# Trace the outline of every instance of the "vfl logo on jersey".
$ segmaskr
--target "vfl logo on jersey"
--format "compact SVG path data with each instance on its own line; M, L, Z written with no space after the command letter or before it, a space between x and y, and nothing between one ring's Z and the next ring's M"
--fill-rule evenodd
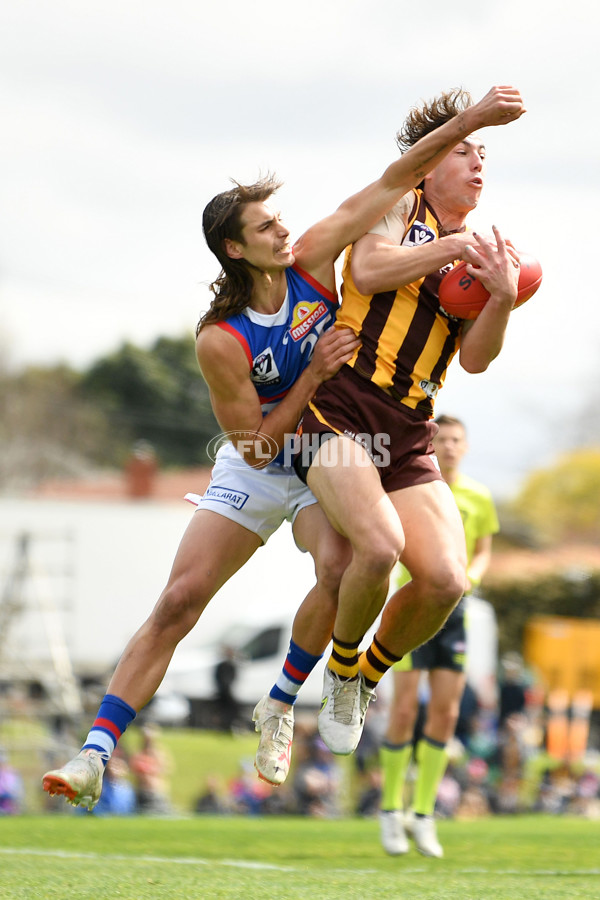
M295 306L292 317L290 327L290 334L294 342L300 341L322 317L328 314L327 307L323 301L313 302L315 303L300 302Z
M253 383L261 385L272 385L277 384L281 381L281 377L277 367L271 346L254 358L250 377Z
M436 239L436 234L430 227L425 224L418 221L415 221L412 225L402 241L402 245L411 247L423 245Z

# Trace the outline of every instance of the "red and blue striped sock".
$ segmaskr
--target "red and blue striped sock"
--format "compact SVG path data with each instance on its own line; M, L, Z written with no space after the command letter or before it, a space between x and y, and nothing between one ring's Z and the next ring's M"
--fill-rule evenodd
M291 705L295 703L299 691L310 673L321 658L321 655L315 656L302 649L294 641L290 640L289 650L282 670L275 684L271 690L269 696L282 702Z
M121 736L136 716L136 711L123 700L113 694L106 694L101 703L97 716L81 750L94 749L103 754L105 765L112 754Z

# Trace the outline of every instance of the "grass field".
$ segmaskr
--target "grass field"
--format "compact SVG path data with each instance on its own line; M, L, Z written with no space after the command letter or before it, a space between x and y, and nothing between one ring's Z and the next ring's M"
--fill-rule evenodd
M524 898L600 898L600 823L580 819L535 816L440 823L439 832L447 854L443 860L426 859L413 852L402 858L388 858L380 848L377 821L356 819L326 820L283 818L104 819L91 816L26 816L0 819L0 897L4 900L81 900L102 897L132 900L320 900L366 900L370 898L413 900L520 900Z

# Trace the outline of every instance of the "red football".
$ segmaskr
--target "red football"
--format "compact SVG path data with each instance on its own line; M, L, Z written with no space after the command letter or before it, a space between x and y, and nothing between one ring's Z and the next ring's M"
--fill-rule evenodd
M439 295L439 302L444 311L450 315L462 319L475 319L484 307L490 295L479 280L466 272L466 263L462 260L444 276L440 284ZM514 309L526 302L538 289L542 280L542 270L539 261L530 254L519 252L520 266L518 285L518 294Z

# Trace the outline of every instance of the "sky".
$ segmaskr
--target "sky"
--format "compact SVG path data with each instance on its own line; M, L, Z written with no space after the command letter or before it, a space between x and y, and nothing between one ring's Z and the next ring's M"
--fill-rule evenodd
M267 0L202 3L197 0L19 0L0 11L0 94L3 136L0 146L0 366L11 371L63 361L81 369L127 340L148 347L157 336L190 334L209 301L208 287L219 269L204 244L200 221L205 204L234 178L248 182L271 170L286 182L277 199L294 238L380 174L397 155L394 136L411 105L458 85L480 98L493 84L513 84L521 90L529 112L514 124L485 130L489 172L480 204L468 220L475 229L489 234L492 224L542 262L545 279L537 295L512 315L503 352L484 375L468 375L454 362L435 410L460 416L467 424L471 448L465 467L473 477L486 481L500 499L512 496L532 469L549 464L569 445L572 428L600 374L598 288L588 269L597 255L593 213L600 205L600 131L597 120L599 6L592 0L567 5L556 0L496 4L402 3L397 0L306 0L293 7Z

